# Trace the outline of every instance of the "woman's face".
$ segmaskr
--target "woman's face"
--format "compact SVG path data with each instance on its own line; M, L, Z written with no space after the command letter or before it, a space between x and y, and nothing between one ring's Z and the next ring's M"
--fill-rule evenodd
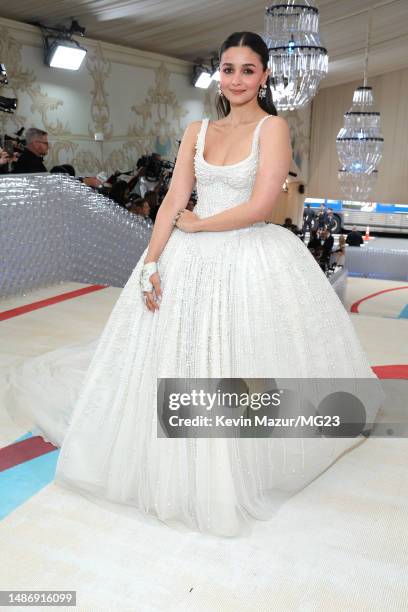
M269 68L265 72L259 55L248 47L244 46L242 47L230 47L222 54L220 64L220 86L224 95L232 105L240 105L246 103L258 95L259 87L265 84L269 73Z

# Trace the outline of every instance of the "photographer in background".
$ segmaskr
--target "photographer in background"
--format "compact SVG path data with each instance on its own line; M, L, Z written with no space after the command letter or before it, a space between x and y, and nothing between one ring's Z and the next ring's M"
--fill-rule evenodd
M9 140L5 140L4 149L0 147L0 174L8 174L10 171L11 163L17 161L18 157L14 149L14 145L12 140L8 139Z
M18 159L14 164L13 169L13 173L37 173L48 172L43 162L43 158L47 155L49 150L48 135L45 131L35 128L30 128L25 131L26 146Z
M0 174L4 174L8 173L8 165L11 160L11 158L8 152L0 148Z

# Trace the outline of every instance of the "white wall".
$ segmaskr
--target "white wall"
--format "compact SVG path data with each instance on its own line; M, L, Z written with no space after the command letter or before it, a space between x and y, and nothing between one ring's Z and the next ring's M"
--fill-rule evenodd
M136 160L144 153L158 152L168 159L173 159L177 151L177 142L188 123L204 116L205 93L190 84L191 67L189 63L172 58L88 39L81 40L81 45L89 49L85 60L79 71L51 69L43 63L42 39L38 28L0 18L0 62L6 64L10 85L1 88L0 95L19 98L18 108L14 115L0 113L0 133L13 133L20 127L38 127L48 132L51 148L46 163L48 168L61 163L72 163L80 174L93 174L103 170L109 172L118 169L126 170L134 167ZM105 136L103 144L95 143L94 132L103 132Z

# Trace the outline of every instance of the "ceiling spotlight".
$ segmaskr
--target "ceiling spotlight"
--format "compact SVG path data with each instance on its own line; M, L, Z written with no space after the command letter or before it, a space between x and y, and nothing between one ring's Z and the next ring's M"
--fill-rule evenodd
M73 39L73 35L84 36L85 28L80 26L77 20L72 20L70 27L53 27L36 22L31 22L31 24L40 28L43 34L44 50L44 58L45 64L51 67L73 70L79 69L86 54L87 50L79 45L77 41Z
M58 38L53 40L49 37L45 37L45 62L49 67L73 70L77 70L79 69L86 54L87 50L83 48L73 39Z
M200 88L207 89L211 83L212 77L211 71L203 66L194 66L193 79L193 86Z

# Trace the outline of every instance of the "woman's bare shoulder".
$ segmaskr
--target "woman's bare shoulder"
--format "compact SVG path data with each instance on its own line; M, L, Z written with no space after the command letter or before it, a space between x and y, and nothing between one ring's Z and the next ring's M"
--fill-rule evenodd
M204 120L198 120L190 122L187 126L187 129L192 132L197 131L201 128L202 122Z
M191 129L195 130L200 128L202 123L202 120L196 120L191 122L190 122L187 127L190 129Z
M284 130L288 128L288 123L286 119L284 117L275 115L266 115L272 118L268 121L264 122L265 125L275 128L277 127Z
M260 146L266 150L275 148L276 145L281 146L286 146L291 147L291 136L288 121L284 118L280 116L270 115L271 118L267 121L264 121L261 127L260 134Z
M289 137L290 132L289 127L288 121L284 117L272 115L269 115L270 119L268 121L264 121L261 127L262 127L260 135L261 142L273 136L278 137Z
M188 139L192 139L192 140L196 139L200 130L202 124L202 120L197 120L189 123L185 129L184 133L184 137Z

